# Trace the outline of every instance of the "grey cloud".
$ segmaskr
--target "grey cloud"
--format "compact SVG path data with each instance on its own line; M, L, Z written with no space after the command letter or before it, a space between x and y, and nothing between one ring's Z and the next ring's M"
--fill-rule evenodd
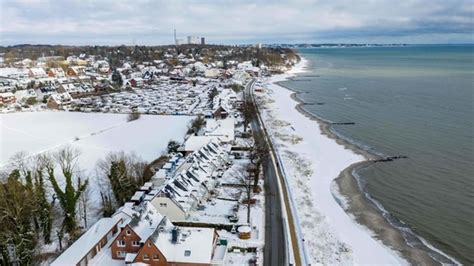
M472 42L473 28L473 6L471 0L414 0L410 1L368 0L353 1L345 0L292 0L288 1L250 0L234 1L186 0L182 1L146 0L99 1L59 0L24 0L20 1L0 0L0 44L32 43L97 44L130 44L133 40L145 44L163 44L172 42L172 32L175 27L180 35L204 35L213 43L286 42L313 42L337 40L355 41L374 40L381 42L394 42L397 38L410 42Z

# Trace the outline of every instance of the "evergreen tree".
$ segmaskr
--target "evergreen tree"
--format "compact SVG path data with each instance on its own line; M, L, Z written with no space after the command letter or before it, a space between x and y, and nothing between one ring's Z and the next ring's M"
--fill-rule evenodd
M20 179L20 171L17 169L12 172L4 183L0 184L0 224L2 225L0 228L0 262L4 265L31 265L33 261L33 257L36 243L36 237L31 227L31 218L33 210L34 201L27 186L22 183Z
M124 160L120 160L118 161L112 161L110 168L110 173L108 177L111 183L112 189L116 200L119 206L126 202L134 193L138 186L134 179L128 175L127 170L126 164Z
M51 241L51 230L52 224L51 209L51 205L48 201L46 196L46 192L44 184L43 171L38 169L35 179L34 193L36 201L36 216L39 221L39 226L43 236L44 242L48 245Z
M115 69L112 74L111 78L112 82L116 88L121 88L123 84L123 81L122 76L119 71Z

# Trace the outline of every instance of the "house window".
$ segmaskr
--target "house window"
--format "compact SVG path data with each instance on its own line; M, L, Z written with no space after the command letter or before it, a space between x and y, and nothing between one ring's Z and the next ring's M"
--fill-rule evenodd
M143 256L143 260L149 260L149 255L148 254L144 254Z
M130 235L132 233L128 230L126 230L126 235Z
M185 250L184 255L184 256L189 257L191 255L191 251L189 250Z
M118 251L117 253L117 257L122 258L124 258L126 256L126 252L122 251Z
M167 207L167 203L160 203L160 207Z
M151 243L149 241L148 243L148 247L151 247Z
M126 246L126 242L123 240L118 240L117 242L117 246L120 247L125 247Z
M137 241L132 241L132 246L137 247L139 246L139 242Z
M159 256L156 254L154 254L152 258L154 260L159 260Z

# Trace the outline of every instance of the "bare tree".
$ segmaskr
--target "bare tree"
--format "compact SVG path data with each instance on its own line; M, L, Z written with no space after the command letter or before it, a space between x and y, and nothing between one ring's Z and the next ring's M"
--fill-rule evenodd
M254 104L248 99L246 99L243 104L241 108L242 115L243 119L244 127L244 132L246 132L249 124L255 117L256 115L256 110Z
M256 138L255 143L251 150L250 151L249 157L251 166L249 170L252 171L254 178L253 188L254 192L258 192L259 187L258 186L260 176L260 172L262 167L263 162L268 159L269 154L269 150L268 147L264 141L261 137L261 135L257 135Z
M191 123L188 130L188 134L193 134L197 135L202 128L206 125L206 121L203 116L199 115L191 122Z
M90 207L89 206L89 200L91 192L90 186L87 186L83 193L81 193L79 200L79 215L83 222L84 228L87 229L88 227L88 211Z
M253 177L254 170L250 168L253 167L249 164L247 167L246 172L237 176L239 184L240 185L242 189L243 195L242 203L246 205L247 211L247 223L251 224L250 223L251 208L252 202L252 197L254 193L253 190L253 182L254 175Z

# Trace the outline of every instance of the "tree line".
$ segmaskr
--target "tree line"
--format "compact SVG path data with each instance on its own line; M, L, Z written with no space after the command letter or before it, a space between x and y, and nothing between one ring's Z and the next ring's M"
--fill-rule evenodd
M76 176L75 167L79 153L71 148L64 148L53 154L43 154L29 158L23 153L16 154L13 160L11 169L1 175L3 181L0 185L0 224L4 225L0 229L0 250L1 256L0 260L2 265L28 265L33 264L37 244L50 244L55 234L59 240L59 247L63 245L63 236L67 235L68 239L74 239L79 233L76 208L88 185L88 181ZM63 215L54 217L54 208L59 209ZM63 176L64 185L60 185L58 175L59 171ZM55 220L60 224L53 230ZM48 189L49 184L53 189Z
M0 237L0 265L36 265L43 259L57 254L41 254L41 247L51 244L57 245L59 251L63 250L77 239L88 227L88 218L93 210L90 201L91 194L90 187L90 179L83 177L77 164L80 153L76 148L64 147L53 153L45 153L29 157L24 153L18 153L12 158L9 166L0 173ZM148 170L148 164L136 155L122 152L113 152L97 163L97 179L104 183L100 192L102 202L99 215L106 217L112 215L118 207L130 199L137 189L150 179L154 172Z

